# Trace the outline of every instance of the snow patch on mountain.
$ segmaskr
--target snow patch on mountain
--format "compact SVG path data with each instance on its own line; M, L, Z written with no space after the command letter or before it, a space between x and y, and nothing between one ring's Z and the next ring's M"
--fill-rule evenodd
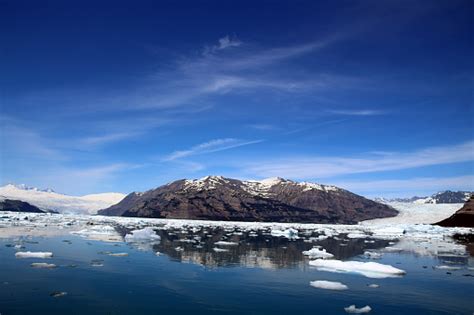
M303 192L307 191L316 190L327 192L341 190L335 186L306 182L298 182L278 177L267 178L259 181L255 180L239 181L232 180L221 176L206 176L202 178L191 180L184 180L185 189L206 190L218 189L216 188L221 185L238 186L245 191L251 194L265 197L272 195L271 189L276 186L292 186L301 187Z

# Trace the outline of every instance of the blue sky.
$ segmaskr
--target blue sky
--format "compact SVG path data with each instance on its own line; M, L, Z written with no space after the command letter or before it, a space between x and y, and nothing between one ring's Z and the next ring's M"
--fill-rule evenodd
M0 5L1 44L0 184L19 183L54 189L69 194L82 194L109 191L142 191L181 178L197 178L210 174L246 179L258 179L275 176L337 185L367 196L397 196L424 195L445 189L474 189L473 36L473 1L262 1L166 1L109 1L2 1Z

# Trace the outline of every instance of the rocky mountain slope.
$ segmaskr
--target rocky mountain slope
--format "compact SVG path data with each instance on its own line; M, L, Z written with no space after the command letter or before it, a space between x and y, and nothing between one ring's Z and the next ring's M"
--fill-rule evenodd
M124 194L116 193L110 193L94 194L82 196L71 196L57 193L50 189L43 190L36 188L23 185L16 185L8 184L8 185L0 187L0 198L24 201L41 209L47 212L72 213L77 214L95 214L97 210L105 208L117 203L122 200L125 196Z
M474 196L471 196L469 200L465 203L463 207L457 211L450 217L437 223L437 225L448 227L474 227Z
M21 201L17 200L6 199L0 198L0 211L22 212L26 212L45 213L42 210L26 202Z
M244 181L216 176L209 176L196 180L179 180L143 193L131 193L117 204L98 212L103 215L109 215L139 217L198 219L244 221L289 222L337 223L351 224L364 220L398 215L397 211L389 206L378 203L334 186L321 185L313 183L300 183L280 178L273 178L260 181Z

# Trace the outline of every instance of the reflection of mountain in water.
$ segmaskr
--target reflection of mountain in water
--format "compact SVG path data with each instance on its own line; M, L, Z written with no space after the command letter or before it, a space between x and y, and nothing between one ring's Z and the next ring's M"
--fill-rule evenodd
M153 250L166 254L172 259L185 262L186 261L211 267L224 266L239 266L269 268L273 269L277 268L298 267L302 268L307 265L307 258L301 253L317 245L321 246L334 255L336 259L345 259L362 254L365 250L382 248L388 246L388 240L371 240L369 244L363 239L356 239L330 238L318 241L309 240L317 237L317 233L309 234L293 240L282 237L274 237L268 232L258 232L230 231L219 228L214 229L204 228L200 230L158 230L157 232L161 237L161 243L153 245ZM221 241L226 243L217 243Z

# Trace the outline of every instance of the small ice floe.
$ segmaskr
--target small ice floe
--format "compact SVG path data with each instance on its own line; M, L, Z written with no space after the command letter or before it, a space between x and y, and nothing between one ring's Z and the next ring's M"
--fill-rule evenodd
M68 294L66 293L68 292L59 291L55 291L51 293L50 296L55 298L62 297Z
M56 265L55 264L45 263L32 263L30 266L34 268L56 268Z
M49 258L53 256L53 253L51 252L32 252L29 251L25 252L19 252L15 253L15 257L18 258Z
M214 245L227 246L236 246L239 244L235 242L225 241L219 241L215 243L214 244Z
M156 256L160 256L161 254L159 251L155 253Z
M125 241L130 242L139 242L148 240L152 240L157 241L161 240L161 237L158 235L156 233L151 227L144 227L146 228L131 231L131 234L127 234L125 237Z
M107 255L114 257L124 257L130 255L127 253L110 253Z
M380 253L368 251L365 251L364 253L364 257L365 256L370 259L380 259L382 256L382 254Z
M98 260L99 259L95 260L92 260L91 262L91 266L94 267L101 267L105 266L103 264L103 260Z
M310 265L315 267L319 270L323 271L341 273L353 273L360 274L369 278L381 278L396 277L404 275L406 272L403 270L396 268L392 266L373 262L347 261L333 260L329 260L317 259L309 262Z
M377 284L369 284L368 287L371 288L377 288L380 286Z
M444 265L441 265L433 267L436 269L445 270L460 270L461 268L462 267L450 266Z
M320 249L317 247L313 247L313 248L307 251L303 251L302 254L311 258L320 258L325 259L334 257L334 255L330 253L329 253L324 249Z
M351 239L366 238L370 236L366 234L360 231L361 232L356 232L347 234L347 238Z
M180 252L184 250L182 247L179 246L175 248L175 252L176 251Z
M394 239L402 237L406 232L404 228L403 227L395 226L383 226L383 227L371 229L373 234L372 237L379 239Z
M298 230L291 228L284 230L271 230L271 235L275 237L284 237L290 239L297 239L298 237Z
M368 313L372 310L370 306L367 305L361 308L358 308L354 305L350 305L349 307L345 307L344 310L348 313L353 313L357 314Z
M230 250L221 248L215 247L212 249L216 252L227 252Z
M123 241L122 236L117 232L113 226L105 225L95 225L87 224L87 228L77 231L69 232L74 235L78 235L84 238L89 240L93 240L111 242L119 242Z
M348 288L348 286L344 284L339 282L335 282L322 280L315 280L317 281L312 281L311 280L310 285L316 288L331 290L347 290Z

